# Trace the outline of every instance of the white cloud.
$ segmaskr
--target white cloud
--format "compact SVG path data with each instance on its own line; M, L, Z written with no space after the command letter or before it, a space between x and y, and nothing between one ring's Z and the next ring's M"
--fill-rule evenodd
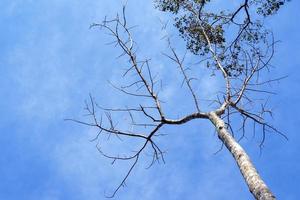
M80 109L82 103L79 99L84 91L99 91L100 101L114 104L126 102L121 98L107 93L114 91L104 91L102 84L108 76L103 66L110 63L106 56L115 50L102 50L96 43L105 43L100 38L98 31L88 31L88 25L96 20L101 20L107 14L113 13L120 9L119 2L105 1L57 1L41 1L39 5L44 8L45 13L40 13L40 19L31 23L32 30L27 30L20 44L15 44L11 51L9 59L15 73L13 78L17 83L20 96L18 108L23 117L38 119L32 123L39 123L48 128L50 121L68 116L67 111L78 113L74 109ZM156 166L150 170L143 170L143 163L134 172L128 181L128 187L121 190L117 197L121 199L135 199L139 196L146 200L163 198L175 199L179 196L186 197L185 199L220 199L230 191L238 196L239 192L235 188L240 180L235 178L238 173L234 173L234 181L231 173L237 170L229 156L223 159L215 158L212 154L217 146L216 137L211 136L211 128L204 125L195 124L180 128L176 127L166 130L170 137L161 139L161 144L170 151L167 157L168 163L164 166ZM58 134L64 135L59 141L47 141L53 133L45 131L38 136L44 139L34 138L36 145L43 146L43 142L51 142L48 146L53 146L48 155L61 178L69 186L76 189L81 199L94 200L102 198L104 190L112 191L126 173L127 165L117 165L112 167L107 160L100 156L93 144L87 140L96 133L92 130L79 127L77 131L67 134L67 126L74 126L69 124L64 124ZM129 1L128 13L133 24L141 24L136 31L138 40L144 42L141 46L145 47L142 56L153 56L158 59L157 50L165 49L165 43L160 41L161 36L157 28L159 20L152 20L161 16L157 11L153 12L152 4L141 1ZM210 98L220 86L219 80L202 75L198 91L202 98ZM154 66L164 75L175 75L170 77L170 86L181 79L180 74L163 62L155 59ZM176 110L177 102L172 103L173 98L179 93L174 87L166 87L161 96L168 101L171 110ZM42 199L55 200L60 195L50 189L47 193L36 194ZM18 10L25 1L18 1L10 10ZM111 77L114 80L118 80L114 73ZM67 22L60 18L66 16ZM98 57L97 61L89 61ZM191 107L183 102L179 103ZM179 152L182 157L177 157Z

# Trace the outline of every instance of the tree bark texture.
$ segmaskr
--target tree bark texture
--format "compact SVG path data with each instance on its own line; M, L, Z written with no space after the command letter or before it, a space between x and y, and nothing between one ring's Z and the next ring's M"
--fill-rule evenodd
M227 130L224 122L214 111L209 114L209 120L213 123L217 130L218 136L225 145L230 152L234 158L246 182L251 193L252 193L256 200L275 200L275 197L267 186L262 179L255 168L246 152L232 136Z

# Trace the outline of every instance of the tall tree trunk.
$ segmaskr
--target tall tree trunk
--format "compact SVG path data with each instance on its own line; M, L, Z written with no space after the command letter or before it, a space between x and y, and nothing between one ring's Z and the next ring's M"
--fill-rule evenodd
M209 117L210 121L214 124L218 132L218 136L228 149L231 153L235 160L246 182L251 193L252 193L256 200L275 200L275 197L267 186L262 179L255 168L246 152L239 144L231 135L226 128L224 121L214 112L210 112Z

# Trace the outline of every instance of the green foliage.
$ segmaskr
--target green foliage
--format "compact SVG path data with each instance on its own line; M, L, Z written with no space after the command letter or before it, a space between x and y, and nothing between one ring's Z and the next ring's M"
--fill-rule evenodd
M186 1L187 0L157 0L155 1L158 8L163 11L166 11L174 13L178 13L178 12L182 6L182 3ZM194 6L200 5L204 5L206 3L210 2L210 0L191 0L190 2L194 3L196 5Z
M275 14L281 7L282 6L283 6L286 1L284 0L253 0L253 3L257 5L258 5L257 12L257 13L266 17L267 16Z
M186 42L186 46L193 54L208 57L211 53L209 48L213 49L215 54L222 63L229 76L236 77L245 72L245 63L243 63L245 53L258 57L258 53L267 48L270 42L270 32L265 29L260 18L264 18L275 14L284 4L286 0L244 0L239 7L234 7L230 4L226 9L219 11L216 9L205 9L209 4L213 4L214 0L156 0L156 7L165 12L172 12L175 16L175 26L179 31L180 35ZM210 59L207 63L207 67L216 70L218 69L215 59Z
M193 16L189 15L191 16L186 16L178 18L175 19L176 23L175 24L179 31L181 36L187 41L187 48L192 52L195 54L206 55L209 51L208 43L205 37L205 36L201 30L200 26L198 24L197 20L195 20ZM224 35L224 30L221 24L218 24L214 26L212 26L207 22L209 21L201 21L201 25L205 30L205 32L209 38L209 41L213 44L219 45L221 47L225 40L223 33Z

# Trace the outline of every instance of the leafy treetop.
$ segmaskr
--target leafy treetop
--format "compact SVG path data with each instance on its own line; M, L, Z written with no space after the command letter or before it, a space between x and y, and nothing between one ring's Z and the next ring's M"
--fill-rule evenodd
M181 35L185 40L187 44L187 49L196 55L200 55L209 58L212 48L219 61L224 67L224 69L229 77L237 77L247 72L245 61L245 53L254 58L264 57L268 53L270 45L274 43L272 33L264 27L262 20L269 16L276 14L279 9L283 6L286 0L243 0L238 8L233 5L231 5L221 10L213 7L214 0L156 0L156 6L161 10L165 12L170 12L176 15L175 20L175 25L178 29ZM207 66L213 70L218 70L216 59L207 59Z

